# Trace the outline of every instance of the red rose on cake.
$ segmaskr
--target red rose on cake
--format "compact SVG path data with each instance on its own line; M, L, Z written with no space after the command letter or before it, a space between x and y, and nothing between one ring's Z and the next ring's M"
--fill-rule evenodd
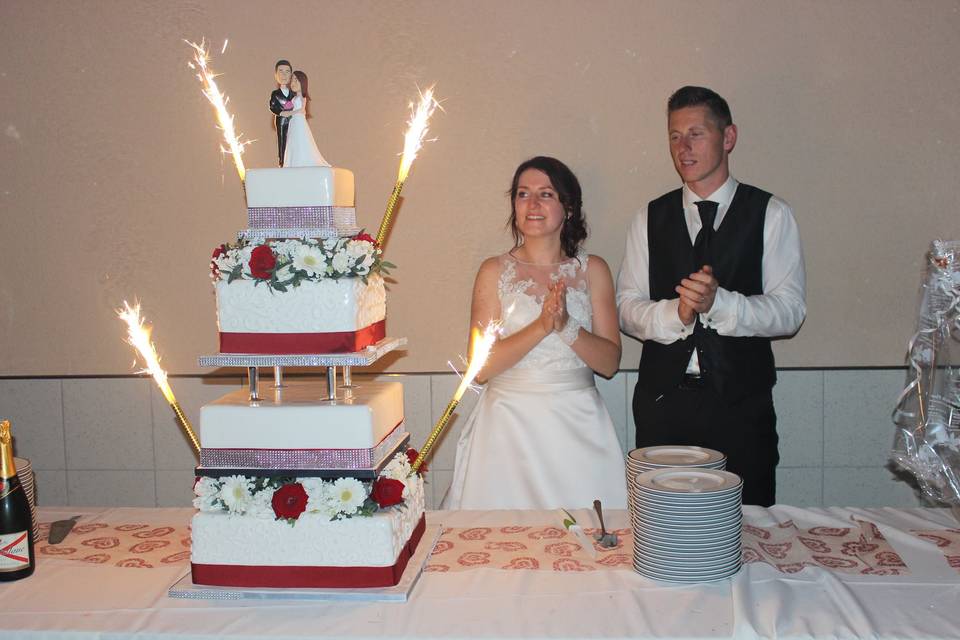
M255 278L268 280L271 276L271 274L276 265L276 257L270 247L264 244L256 247L252 250L250 259L248 264L251 273Z
M382 508L398 504L403 501L403 492L405 487L404 483L399 480L385 477L380 477L373 485L370 497Z
M272 499L272 507L277 518L286 519L297 519L306 509L308 498L306 491L301 483L290 483L281 487L274 492Z

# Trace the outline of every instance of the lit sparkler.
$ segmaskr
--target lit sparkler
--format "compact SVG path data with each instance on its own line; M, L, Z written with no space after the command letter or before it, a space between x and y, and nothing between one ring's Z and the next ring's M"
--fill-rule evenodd
M408 128L404 136L404 146L396 183L387 205L376 239L377 244L382 247L387 234L406 179L409 174L412 165L422 147L428 128L429 119L440 103L434 98L432 86L420 94L420 103L415 107L410 103L411 117L408 123Z
M208 67L210 58L204 39L198 44L184 40L187 44L195 50L194 62L188 63L189 67L197 70L197 77L203 86L202 93L212 105L216 114L219 129L223 132L224 141L227 146L221 145L221 151L225 154L231 154L242 183L245 179L245 167L241 157L245 146L253 141L240 141L241 134L237 134L234 125L234 118L227 110L226 106L229 100L219 89L215 79L220 75ZM221 53L226 50L227 42L225 40Z
M140 315L140 307L139 303L132 307L124 300L124 308L116 310L118 315L127 325L128 331L126 342L135 348L143 359L146 366L140 373L149 373L154 379L164 397L176 415L184 431L197 453L200 453L200 445L192 426L180 407L167 380L167 373L161 368L158 355L150 338L152 328L144 326L144 321Z
M495 343L501 327L500 322L490 322L481 335L479 329L474 328L471 335L470 361L457 389L428 438L419 452L412 466L414 472L418 471L440 435L450 420L462 397L486 362Z

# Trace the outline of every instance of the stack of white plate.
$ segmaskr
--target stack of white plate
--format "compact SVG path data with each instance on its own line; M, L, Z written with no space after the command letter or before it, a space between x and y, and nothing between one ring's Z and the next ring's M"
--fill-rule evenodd
M31 462L27 459L15 457L14 462L17 472L18 477L27 495L31 510L33 522L33 536L35 541L39 541L39 523L36 510L35 477L32 468Z
M701 468L663 468L639 474L635 480L636 489L631 498L631 517L634 536L634 569L642 575L659 580L677 582L701 582L723 579L738 572L741 564L742 482L740 477L727 471Z
M723 453L715 450L696 446L672 445L662 445L635 449L628 452L626 460L627 482L628 494L632 501L635 490L635 479L638 474L648 471L672 467L720 469L725 469L726 457Z

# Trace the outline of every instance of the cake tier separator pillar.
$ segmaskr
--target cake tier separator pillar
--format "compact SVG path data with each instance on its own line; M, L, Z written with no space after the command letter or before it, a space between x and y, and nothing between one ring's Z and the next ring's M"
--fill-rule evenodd
M198 357L199 365L205 367L243 367L247 369L250 392L250 402L259 401L259 375L258 371L260 367L273 367L275 381L282 387L282 367L327 367L328 387L328 400L336 401L336 367L343 367L345 384L349 387L351 383L350 367L359 366L369 366L388 353L406 345L408 339L385 337L376 343L356 352L328 354L242 354L222 353Z

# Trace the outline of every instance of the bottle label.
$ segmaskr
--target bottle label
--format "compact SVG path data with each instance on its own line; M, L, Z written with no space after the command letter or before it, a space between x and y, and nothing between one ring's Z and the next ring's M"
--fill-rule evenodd
M5 572L10 571L14 571L25 568L30 564L28 531L22 531L8 534L0 534L0 571Z

